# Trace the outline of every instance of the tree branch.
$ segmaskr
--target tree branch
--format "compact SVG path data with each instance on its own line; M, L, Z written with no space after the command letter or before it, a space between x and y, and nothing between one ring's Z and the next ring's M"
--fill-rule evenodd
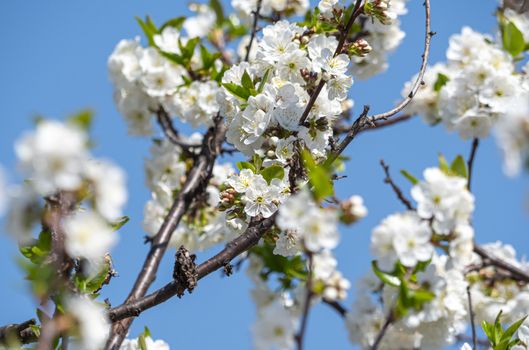
M251 224L243 234L228 243L222 251L201 264L197 267L198 281L215 271L223 267L235 258L257 244L262 237L273 225L276 214L269 218L259 220ZM185 291L185 287L176 281L172 281L163 287L147 296L124 304L109 310L109 319L114 322L139 315L144 311L162 303L167 300L176 295L181 294Z
M256 9L254 13L254 17L251 35L250 40L246 48L246 53L244 61L248 62L250 55L251 50L256 34L257 30L257 26L262 3L262 0L257 0L257 4Z
M477 345L477 338L475 322L475 314L473 308L471 293L470 286L467 286L467 292L469 309L470 323L471 323L472 337L473 348L474 350L478 350Z
M357 18L363 11L361 6L362 0L356 0L356 2L350 17L347 23L345 29L341 33L338 45L335 51L333 56L335 57L340 54L343 48L346 39L354 23ZM308 103L300 119L299 125L303 125L307 118L321 91L326 83L326 81L322 78L317 86L315 90L311 95Z
M402 191L394 182L390 175L389 168L389 166L385 164L384 160L381 160L380 163L385 173L385 177L384 181L385 183L390 185L394 192L397 196L400 201L405 205L408 210L412 211L416 210L415 209L410 200L404 195Z
M294 335L298 346L298 350L303 350L303 341L307 326L311 300L313 296L312 288L313 262L313 257L311 252L307 252L308 262L308 270L306 286L306 294L303 309L300 328L298 334Z
M521 269L501 259L496 257L492 254L486 251L483 247L474 244L474 252L480 256L484 262L484 263L489 264L509 272L513 279L524 282L525 283L529 283L529 274Z
M26 321L19 324L12 324L0 327L0 345L8 345L8 344L12 336L14 340L16 340L23 344L34 342L38 339L31 327L36 324L36 319L31 319Z
M200 194L204 192L210 179L216 158L220 151L220 146L223 142L226 130L222 118L218 115L215 119L214 126L210 128L204 137L202 145L201 152L187 176L186 181L178 195L157 234L154 238L149 252L142 268L130 293L125 302L130 303L143 297L146 293L150 285L154 282L159 265L161 260L164 255L173 232L183 216L194 200ZM118 349L127 333L133 319L129 319L114 324L106 348L109 349Z
M475 138L472 143L472 146L470 155L467 163L468 171L468 182L467 186L469 191L471 190L471 183L473 170L473 166L478 146L479 146L479 139Z
M191 144L181 138L177 129L175 129L173 125L169 115L165 109L161 105L156 114L158 122L167 139L172 143L188 151L192 148L197 149L201 148L201 144Z
M422 60L420 69L416 80L413 85L409 94L394 108L386 112L374 115L369 117L372 123L378 120L385 120L401 111L411 102L413 98L416 94L420 87L420 86L424 84L423 79L427 66L430 50L431 39L435 33L431 31L431 23L430 4L430 0L425 0L424 4L425 10L425 29L424 50L422 56Z
M372 350L377 350L390 325L392 324L394 320L393 312L391 309L380 331L375 339L374 343L371 349Z

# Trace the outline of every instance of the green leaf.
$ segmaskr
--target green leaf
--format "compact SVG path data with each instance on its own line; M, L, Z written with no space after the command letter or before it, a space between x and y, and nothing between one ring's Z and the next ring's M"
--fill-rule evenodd
M441 154L440 154L438 158L439 163L439 167L441 171L448 175L451 175L451 171L450 167L447 162L445 157Z
M201 44L200 47L200 51L201 57L203 64L203 69L208 70L213 66L215 62L221 55L220 53L210 53L205 46Z
M521 319L517 321L507 328L507 329L503 334L500 340L500 342L501 342L505 340L511 341L510 340L526 319L528 317L526 316Z
M257 89L258 94L259 93L263 93L261 92L263 91L265 86L268 81L270 75L271 69L267 69Z
M76 126L85 131L89 130L92 124L93 116L94 115L93 111L89 109L85 109L67 118L67 122L71 124Z
M180 17L176 17L171 19L167 21L160 27L159 32L162 32L165 28L169 27L173 27L177 29L181 29L186 19L186 17L182 16Z
M156 45L154 41L154 36L159 33L159 32L151 18L147 15L145 23L141 18L137 17L134 17L142 29L147 39L150 46L156 47Z
M123 216L121 217L120 217L110 224L113 230L113 231L117 231L129 221L131 219L127 216Z
M401 170L400 173L409 181L414 185L415 185L419 182L416 177L412 175L412 174L405 170Z
M494 323L494 334L493 341L495 344L498 343L502 336L503 330L502 326L501 325L501 317L503 312L501 309L497 316Z
M438 73L437 79L434 85L434 91L439 92L441 89L449 80L448 76L445 75L441 73Z
M245 162L241 161L236 163L238 169L241 170L245 169L249 169L253 172L255 173L257 172L255 166L252 164L248 162Z
M415 303L415 307L421 308L422 304L423 304L432 300L435 298L435 294L430 291L424 289L420 289L411 292L412 298L413 299Z
M38 238L33 245L23 246L19 248L22 255L28 259L33 263L38 265L42 263L42 262L48 255L51 250L51 232L44 230L40 233Z
M252 80L252 79L246 70L245 70L242 76L241 82L243 87L247 89L247 90L251 90L255 88L255 86Z
M308 174L309 181L313 188L312 189L313 194L316 200L319 201L326 197L334 194L333 182L332 181L330 175L325 167L317 165L309 150L305 149L302 152L302 158L306 167Z
M222 83L223 87L229 92L235 96L240 98L247 101L251 94L248 90L243 87L233 83Z
M526 45L524 39L522 32L518 29L514 23L504 18L504 24L501 26L503 46L506 51L510 53L514 57L520 55L524 50Z
M451 172L457 175L466 179L468 178L468 174L467 167L466 163L464 159L461 155L458 155L454 160L451 165L450 168Z
M143 334L139 336L138 340L138 344L141 350L148 350L146 343L145 336Z
M222 5L220 1L218 0L210 0L210 6L215 13L217 26L221 27L224 21L224 14Z
M162 51L161 50L161 55L168 59L170 61L178 65L180 65L185 66L186 62L183 57L179 55L174 53L170 53Z
M495 346L494 345L493 341L494 333L494 329L493 325L484 320L483 320L481 324L481 326L485 334L490 341L491 345Z
M387 284L394 287L399 287L401 284L401 280L397 277L390 274L386 272L384 272L378 268L377 260L373 260L372 263L372 267L375 274L380 280L386 284Z
M284 175L284 170L282 166L278 165L272 165L272 166L265 168L261 171L261 174L269 185L274 178L280 179L283 179Z

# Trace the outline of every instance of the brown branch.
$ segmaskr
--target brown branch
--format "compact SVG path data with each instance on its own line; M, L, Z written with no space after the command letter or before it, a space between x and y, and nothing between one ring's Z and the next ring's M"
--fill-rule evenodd
M295 335L295 342L296 340L298 350L303 350L303 342L306 331L308 320L309 313L310 309L310 305L313 295L312 287L313 263L313 257L311 252L307 252L308 262L308 270L306 286L306 294L304 302L302 315L300 328L298 334Z
M430 0L425 0L424 4L425 10L425 29L424 50L422 56L422 60L421 65L418 76L406 98L405 98L394 108L386 112L367 117L373 122L380 120L385 120L393 116L402 110L411 102L413 98L416 94L420 87L420 86L424 84L423 79L427 66L430 49L431 39L435 33L431 31L431 23L430 4Z
M345 317L348 311L343 305L336 301L334 301L328 300L324 298L323 301L323 303L327 305L333 309L343 318Z
M259 220L251 224L245 232L245 233L229 242L223 250L198 266L196 270L198 275L198 281L215 271L222 268L235 258L257 244L264 234L274 225L275 215L269 218ZM172 281L163 287L147 296L124 304L109 310L109 317L112 322L116 322L128 318L138 316L144 311L162 303L176 295L181 294L185 291L185 287L176 281Z
M467 163L468 171L468 182L467 186L469 191L471 190L471 183L473 170L473 166L478 146L479 146L479 139L475 138L472 143L472 146L470 155Z
M343 48L346 39L354 23L357 18L363 11L361 6L362 0L356 0L356 2L350 17L347 23L345 29L341 33L338 45L335 51L333 56L335 57L340 54ZM326 82L322 77L319 83L315 90L311 95L308 103L300 119L299 125L303 125L305 122L310 112Z
M36 319L31 319L26 321L19 324L12 324L0 327L0 345L7 345L12 339L24 344L34 342L38 339L36 335L31 327L36 324Z
M366 116L369 110L369 106L364 106L364 109L360 116L356 119L348 133L342 142L338 145L336 149L329 157L328 162L332 162L344 151L351 141L355 138L357 134L364 130L376 127L376 123L381 120L386 120L399 112L409 104L417 92L423 82L423 78L426 70L430 49L431 39L434 34L431 30L430 0L425 0L424 4L425 10L425 38L421 64L418 76L412 87L411 91L405 99L398 104L398 106L387 112L370 116Z
M259 15L261 9L262 1L263 0L257 0L257 5L256 9L254 13L254 17L251 35L250 40L246 48L246 53L244 61L248 62L250 55L251 50L256 34L258 21L260 16Z
M480 256L485 263L489 264L509 272L513 279L524 282L525 283L529 283L529 274L521 269L501 259L486 251L483 247L474 244L474 252Z
M375 339L373 346L372 345L371 350L377 350L390 325L392 324L394 320L393 311L391 310L388 315L383 325L376 338Z
M376 130L394 125L411 119L415 115L409 114L402 114L400 116L386 120L382 121L378 121L374 122L374 125L369 125L372 127L368 127L361 130L357 133L361 133L365 131L371 131ZM337 125L333 127L334 135L337 135L349 132L351 129L351 125L346 125L340 124L342 125Z
M400 201L405 205L408 210L412 211L416 210L415 209L410 200L405 196L400 188L396 185L391 176L389 170L389 166L383 161L385 160L381 160L380 163L384 171L385 175L384 183L389 184Z
M473 348L474 350L478 350L477 345L477 338L475 322L475 314L473 308L471 293L470 286L467 286L467 292L468 300L469 312L472 334L472 338Z
M220 146L224 139L226 129L221 116L215 118L214 126L210 128L204 137L200 154L197 158L193 166L187 175L186 181L178 195L157 234L154 238L149 252L142 268L130 293L124 304L130 303L141 298L146 294L149 287L155 280L157 271L161 260L164 255L173 232L187 210L198 196L205 191L211 175L216 158L220 151ZM131 318L114 324L108 341L106 347L108 349L118 349L127 333L133 320Z
M177 129L173 125L169 115L165 109L161 105L156 114L158 122L167 139L172 143L180 147L185 150L189 151L192 148L196 149L200 149L201 144L191 144L181 138Z

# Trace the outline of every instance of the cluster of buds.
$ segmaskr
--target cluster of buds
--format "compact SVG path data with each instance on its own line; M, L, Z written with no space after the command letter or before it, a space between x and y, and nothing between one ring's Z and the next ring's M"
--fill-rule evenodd
M340 203L340 207L341 211L340 220L345 224L349 225L354 223L363 218L367 215L367 209L364 205L362 197L355 195L346 200Z
M388 24L392 21L388 14L389 4L390 0L373 0L365 3L363 8L364 12L367 16L373 17L379 20L383 24Z
M372 51L372 48L366 40L362 38L360 38L351 44L347 51L348 55L355 56L364 57Z
M234 189L230 187L220 193L220 197L219 210L224 211L230 208L236 203L237 199L237 193Z

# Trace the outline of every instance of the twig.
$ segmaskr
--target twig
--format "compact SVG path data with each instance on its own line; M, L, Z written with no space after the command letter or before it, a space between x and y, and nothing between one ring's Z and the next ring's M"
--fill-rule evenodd
M312 287L313 261L313 257L311 252L307 252L308 264L308 271L306 285L306 294L303 309L300 328L298 334L294 335L298 346L298 350L303 350L303 341L306 331L311 300L313 296Z
M343 305L336 301L334 301L328 300L324 298L323 301L323 303L327 305L336 311L341 317L345 317L348 311Z
M390 117L396 114L402 110L411 102L413 98L416 94L420 87L420 86L424 84L423 79L427 66L430 49L431 39L435 33L431 31L431 23L430 4L430 0L425 0L424 4L425 10L425 31L424 50L422 56L422 60L420 69L417 78L412 87L410 92L407 97L402 100L396 107L386 112L374 115L368 118L373 122L380 120L385 120Z
M385 160L381 160L380 163L385 173L385 177L384 181L385 183L390 185L394 192L397 196L400 201L405 205L407 209L411 211L415 210L415 209L410 200L404 195L402 191L395 183L391 177L389 170L389 166L383 161Z
M471 190L471 182L472 178L473 166L478 146L479 146L479 139L475 138L472 143L472 146L470 155L467 163L468 171L468 182L467 186L469 191Z
M192 203L206 188L209 181L216 158L220 151L220 146L223 141L226 130L221 117L217 115L214 126L210 128L204 137L200 154L188 174L185 183L180 191L163 223L154 239L141 271L138 276L134 285L125 303L129 303L141 298L146 294L149 287L155 280L157 271L161 260L164 255L173 232L183 216ZM131 318L114 324L106 348L115 350L119 348L133 320Z
M435 33L431 32L430 0L425 0L424 7L425 5L425 41L421 65L418 76L410 92L406 98L398 104L398 106L387 112L370 116L366 116L369 110L369 106L364 106L364 109L360 116L356 119L348 133L342 142L338 146L334 152L332 152L327 161L328 163L332 163L346 148L351 141L355 138L357 134L366 129L370 129L377 125L376 123L381 120L386 120L399 112L409 104L423 82L423 78L426 70L430 49L431 38Z
M198 281L216 270L223 268L228 263L238 256L257 244L262 237L272 226L275 220L275 214L269 218L260 220L254 223L240 236L229 242L223 250L197 267ZM153 293L144 297L124 304L109 310L109 317L111 321L116 322L131 317L135 317L139 315L144 311L162 303L167 300L176 295L184 292L185 287L176 281L172 281Z
M482 247L478 245L474 245L474 252L480 256L484 261L492 265L507 271L511 273L513 279L521 281L529 284L529 274L517 267L501 259L494 256L488 252Z
M469 310L471 327L472 331L472 338L473 348L474 350L478 350L477 345L477 338L475 322L475 314L473 308L471 293L470 286L467 286L467 291Z
M390 325L391 325L394 320L394 316L392 311L391 309L382 327L377 336L371 349L372 350L377 350Z
M19 324L12 324L0 327L0 345L5 345L10 339L10 337L15 337L20 343L24 344L36 341L37 337L31 327L36 324L36 319L31 319L26 321Z
M335 57L340 54L343 48L346 39L356 19L362 12L361 4L363 0L356 0L356 2L350 17L347 23L345 29L341 33L338 45L335 51L333 56ZM299 125L303 125L305 122L310 112L326 82L322 77L319 83L315 90L311 95L308 103L300 119Z
M251 50L256 34L257 30L257 26L262 3L262 0L257 0L257 4L256 9L254 13L254 18L251 35L250 40L246 48L246 53L244 61L248 62L250 55Z
M382 121L378 121L374 122L374 126L364 128L357 133L361 133L365 131L376 130L394 125L411 119L415 115L409 114L404 114L397 117L388 120ZM335 135L346 133L351 130L351 125L337 125L333 127L334 136Z
M187 142L181 138L177 129L175 129L169 116L166 110L161 106L156 113L157 120L164 134L170 142L188 151L192 148L196 149L200 149L201 144L191 144Z

